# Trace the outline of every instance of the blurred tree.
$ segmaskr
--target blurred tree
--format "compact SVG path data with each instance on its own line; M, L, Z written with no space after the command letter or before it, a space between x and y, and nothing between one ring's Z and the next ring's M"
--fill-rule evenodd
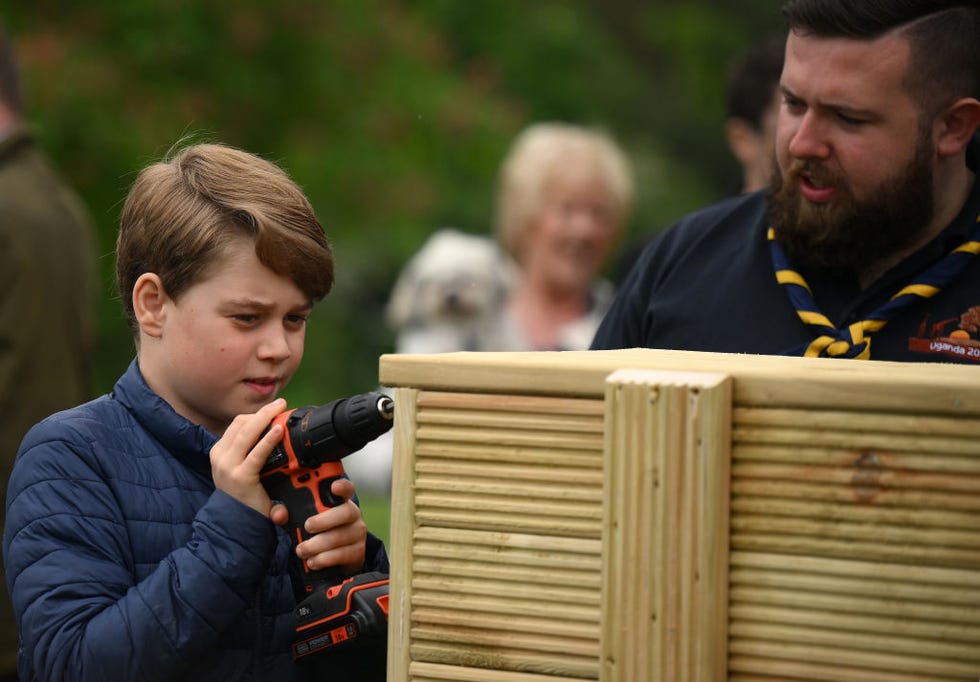
M638 118L632 116L621 124L628 130L645 125L656 132L663 142L665 153L672 158L694 160L698 174L720 196L731 193L736 185L739 172L723 138L723 96L726 71L732 58L761 37L779 34L784 28L777 3L756 1L684 0L645 2L637 0L590 0L590 10L614 37L627 59L644 73L646 81L643 87L649 93Z
M29 101L44 146L78 188L98 220L104 290L94 380L98 392L107 391L134 353L113 289L112 252L119 207L136 172L184 138L216 140L239 146L280 162L307 191L337 252L337 286L311 319L305 364L286 394L293 404L319 402L372 387L377 381L377 356L391 349L392 340L380 313L397 270L433 229L450 224L475 233L490 230L497 166L513 135L531 120L558 119L603 126L629 149L639 177L639 203L631 230L649 232L665 227L682 213L728 193L735 171L721 136L721 82L725 62L761 30L779 26L778 11L766 0L646 3L633 0L569 3L558 0L335 0L327 4L310 0L136 0L75 2L10 3L2 12L24 60Z

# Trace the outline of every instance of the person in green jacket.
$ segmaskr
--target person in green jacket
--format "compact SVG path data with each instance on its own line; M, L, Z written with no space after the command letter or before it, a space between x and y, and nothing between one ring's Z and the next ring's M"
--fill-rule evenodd
M86 208L46 159L26 121L17 59L7 34L0 25L0 487L5 499L8 478L17 449L26 431L43 417L90 399L90 354L95 302L94 293L96 264L94 228ZM0 682L16 679L17 633L6 589L0 591Z

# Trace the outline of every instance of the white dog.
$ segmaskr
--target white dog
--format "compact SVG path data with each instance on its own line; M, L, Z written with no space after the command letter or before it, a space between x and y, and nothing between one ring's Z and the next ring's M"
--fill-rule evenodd
M432 234L422 247L408 262L401 272L392 291L387 310L387 322L398 334L396 353L422 353L445 352L473 349L472 336L480 319L497 311L506 299L515 277L516 267L492 238L468 234L451 228L443 228Z

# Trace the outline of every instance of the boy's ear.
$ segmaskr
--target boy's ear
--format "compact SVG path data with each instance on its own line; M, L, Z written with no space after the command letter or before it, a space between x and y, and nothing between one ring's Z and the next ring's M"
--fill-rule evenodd
M963 98L957 101L938 117L937 122L938 127L937 150L940 156L954 156L962 152L969 142L980 125L980 101L973 98Z
M161 278L156 273L143 273L137 280L133 288L132 299L134 314L142 333L152 337L160 337L165 319L165 303L169 300L163 286Z

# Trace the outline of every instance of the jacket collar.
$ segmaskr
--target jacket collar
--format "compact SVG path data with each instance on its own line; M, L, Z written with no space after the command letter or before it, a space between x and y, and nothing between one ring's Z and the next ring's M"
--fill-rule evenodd
M134 359L115 385L113 392L114 398L127 408L144 429L176 458L195 471L211 476L209 453L218 438L205 428L192 422L179 414L148 386L138 366L138 359Z
M25 147L34 146L36 143L36 137L32 128L23 124L17 124L11 128L4 134L0 136L0 161L2 161L18 152Z

